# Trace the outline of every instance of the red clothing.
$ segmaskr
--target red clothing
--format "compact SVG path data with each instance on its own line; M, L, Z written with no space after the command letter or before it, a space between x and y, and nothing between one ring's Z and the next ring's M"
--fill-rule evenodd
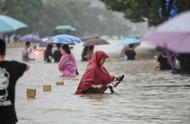
M108 58L108 55L102 51L96 51L93 55L88 65L85 73L84 73L80 82L77 89L76 94L80 94L84 91L91 87L92 84L96 85L101 84L104 86L110 83L114 80L114 76L111 76L105 68L101 65L100 64L100 60L103 58ZM97 90L97 93L104 93L107 88L105 86L104 88L99 89L95 89Z

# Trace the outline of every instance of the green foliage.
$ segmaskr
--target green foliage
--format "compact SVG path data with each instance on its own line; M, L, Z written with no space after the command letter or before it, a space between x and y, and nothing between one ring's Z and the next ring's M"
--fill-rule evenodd
M52 32L56 25L70 25L74 26L77 30L77 34L80 35L99 35L106 34L110 35L117 34L127 34L128 30L128 28L126 25L122 25L118 22L114 21L114 25L118 25L116 29L113 25L113 21L106 22L106 20L101 20L100 21L99 16L103 16L105 19L109 20L109 19L114 17L110 12L104 9L97 8L91 7L89 2L84 2L76 0L54 0L50 1L46 0L46 2L44 2L45 10L44 8L45 15L48 15L47 21L48 25ZM125 30L122 29L125 28ZM118 29L117 31L115 30Z
M4 6L2 7L2 11L3 11L5 15L13 17L24 22L30 26L30 30L32 30L36 28L37 27L38 27L39 22L40 18L41 20L42 14L41 8L43 8L43 2L40 0L5 0L4 2Z
M124 34L126 35L129 29L127 26L121 23L114 19L114 17L110 12L105 9L90 7L90 3L78 0L0 0L0 12L5 15L13 17L24 22L30 26L24 33L27 33L38 32L42 35L45 36L49 35L53 35L53 31L57 25L71 25L77 29L77 34L79 35L83 35L87 34L91 35L107 34L109 35ZM103 16L102 20L99 18Z
M2 10L5 0L0 0L0 13L3 13L3 10Z
M101 0L105 5L108 9L109 9L123 13L124 13L125 17L129 19L134 22L139 22L144 20L144 18L147 18L150 25L156 25L160 23L160 18L158 15L158 11L159 9L162 5L162 0ZM177 0L176 4L179 12L181 12L189 9L190 3L190 1L188 0Z

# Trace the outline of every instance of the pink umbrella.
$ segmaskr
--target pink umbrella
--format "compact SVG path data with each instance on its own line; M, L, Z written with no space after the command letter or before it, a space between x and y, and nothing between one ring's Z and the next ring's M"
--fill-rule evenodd
M180 53L190 53L190 11L187 11L173 18L158 26L155 30L155 31L148 33L144 36L143 36L141 40L144 41L154 44L161 47L167 48L175 52Z

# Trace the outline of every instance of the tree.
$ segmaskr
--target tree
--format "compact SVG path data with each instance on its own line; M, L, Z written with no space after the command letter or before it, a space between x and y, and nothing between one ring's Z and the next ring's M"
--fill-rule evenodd
M57 25L71 25L77 29L77 30L76 34L81 36L85 34L100 35L98 34L105 35L110 35L123 34L127 34L128 30L129 30L128 26L122 23L117 20L114 20L114 16L111 12L106 9L99 8L93 7L90 6L90 2L86 1L72 0L0 0L0 12L5 15L10 16L19 20L29 25L29 29L28 27L27 30L21 31L21 33L28 33L39 32L41 36L53 35L53 31ZM100 16L104 17L104 21L99 18ZM17 31L17 33L20 33L20 32Z
M58 25L70 25L74 26L77 30L77 34L80 35L90 34L99 35L107 34L108 35L114 35L114 32L115 32L122 34L127 34L128 30L129 30L128 26L120 24L121 23L117 21L113 21L114 15L110 12L105 9L98 8L94 7L90 7L90 3L88 2L81 1L75 0L54 0L50 1L46 0L44 3L44 13L47 17L44 21L48 26L49 27L44 27L49 29L49 31L53 31L54 28ZM103 21L98 18L101 14L106 20L113 20L111 21ZM115 26L116 24L118 29L116 32L113 28L113 22Z
M29 25L29 29L30 31L34 31L39 25L38 23L41 21L39 21L43 16L42 12L43 6L43 4L42 0L5 0L4 3L1 8L2 8L3 14L7 15L22 21Z
M160 23L160 18L158 14L159 9L161 6L163 10L164 9L163 2L165 0L99 0L102 1L105 5L108 9L109 9L123 13L125 16L125 18L127 18L131 20L133 22L139 22L144 21L144 18L147 18L150 25L156 25ZM190 1L188 0L176 0L176 4L178 9L178 13L182 12L183 11L188 10L190 5ZM165 12L165 16L167 16L169 14Z
M0 0L0 13L3 13L3 10L2 10L5 0Z

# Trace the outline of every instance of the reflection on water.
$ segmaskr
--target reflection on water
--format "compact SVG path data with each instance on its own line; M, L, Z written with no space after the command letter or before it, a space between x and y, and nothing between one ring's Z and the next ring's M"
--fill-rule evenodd
M101 102L101 101L106 99L110 97L108 96L113 94L104 93L106 94L96 94L82 95L78 95L82 98L84 98L90 100L90 101Z
M19 81L17 86L16 103L16 108L19 120L19 124L65 124L90 124L142 124L188 124L190 119L190 77L186 75L182 76L172 74L168 71L159 72L153 70L154 61L150 60L143 61L141 60L134 62L128 62L111 59L105 65L111 73L119 75L125 73L125 80L116 88L114 94L109 94L109 90L107 94L97 95L73 95L79 82L79 78L72 80L61 77L57 69L57 64L54 63L50 64L45 64L42 62L35 62L29 63L31 69ZM31 87L37 89L37 96L35 100L28 100L25 93L26 89ZM42 85L47 84L47 83L52 85L52 91L47 93L42 91ZM87 63L78 62L79 72L83 74ZM57 86L55 82L58 80L64 80L64 86Z

